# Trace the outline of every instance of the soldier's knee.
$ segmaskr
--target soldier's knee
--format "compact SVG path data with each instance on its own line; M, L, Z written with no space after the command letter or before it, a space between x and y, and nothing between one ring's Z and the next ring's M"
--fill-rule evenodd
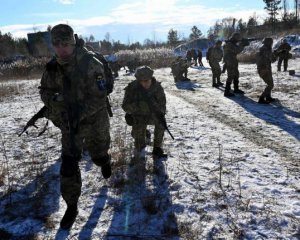
M71 177L75 175L80 171L79 168L79 164L78 166L79 159L77 159L71 156L63 155L62 156L62 163L61 165L60 174L65 177Z
M94 163L95 164L98 166L102 166L105 165L110 162L111 158L111 157L108 153L104 155L104 156L96 158L93 158L92 160Z

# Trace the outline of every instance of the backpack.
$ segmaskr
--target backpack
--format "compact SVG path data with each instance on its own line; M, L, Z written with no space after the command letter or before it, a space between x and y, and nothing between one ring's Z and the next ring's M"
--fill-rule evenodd
M91 55L101 62L103 66L104 70L104 80L99 80L97 83L100 90L102 90L106 89L108 94L112 93L114 85L114 80L111 68L110 68L108 63L104 56L100 53L92 50L89 50L89 53L92 53L87 55L88 57ZM83 48L84 46L84 40L79 38L77 34L74 34L74 35L76 42L76 47L79 48Z

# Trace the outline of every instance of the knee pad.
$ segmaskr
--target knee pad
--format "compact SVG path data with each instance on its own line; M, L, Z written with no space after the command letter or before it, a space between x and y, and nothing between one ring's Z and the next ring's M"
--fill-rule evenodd
M75 175L79 172L79 164L78 166L79 159L74 158L74 157L63 155L62 156L62 162L60 172L61 175L65 177L71 177Z
M98 166L102 166L110 162L111 158L112 157L108 154L104 155L104 156L97 158L91 160Z

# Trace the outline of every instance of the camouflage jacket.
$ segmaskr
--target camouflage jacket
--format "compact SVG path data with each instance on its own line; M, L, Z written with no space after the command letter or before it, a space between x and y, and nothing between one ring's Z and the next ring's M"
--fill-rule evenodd
M179 59L179 60L174 61L171 66L172 73L175 75L181 74L183 72L187 71L188 67L189 69L189 65L187 61L188 60L183 59Z
M243 45L239 45L232 43L234 42L229 41L227 42L226 42L223 48L224 52L224 61L227 67L237 67L238 65L237 55L243 51L244 47Z
M287 43L282 43L276 50L277 53L280 58L284 58L288 59L289 57L289 51L291 50L291 46Z
M158 112L164 114L166 113L166 99L165 94L160 82L157 82L155 78L152 78L152 84L150 89L146 90L141 86L137 80L132 81L125 89L125 93L122 105L123 110L127 113L131 114L135 117L146 120L152 116L155 116L155 112Z
M266 70L270 71L272 70L271 65L272 62L276 61L276 57L274 53L273 53L271 48L269 48L264 45L259 49L259 51L256 56L256 62L258 71L259 70Z
M43 102L48 109L46 116L49 119L58 127L62 124L66 124L66 114L71 105L73 106L73 111L76 110L78 117L77 121L88 120L88 118L95 115L99 111L106 108L106 99L107 93L104 87L101 88L104 74L103 65L94 56L94 55L83 48L76 48L74 57L68 64L62 65L58 64L56 58L53 58L47 65L41 80L40 95Z
M212 47L208 49L207 56L207 60L213 63L217 63L221 61L223 57L223 52L221 48L213 47Z

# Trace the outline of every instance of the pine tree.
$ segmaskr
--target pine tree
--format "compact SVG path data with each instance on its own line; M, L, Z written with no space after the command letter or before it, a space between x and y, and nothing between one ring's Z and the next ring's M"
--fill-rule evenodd
M178 44L179 39L177 30L175 30L171 28L168 33L168 43L170 46L174 46Z
M272 25L272 31L274 34L275 30L275 25L277 20L276 16L280 13L278 11L282 9L282 7L278 6L281 4L281 0L262 0L265 2L266 6L265 8L270 16L270 21Z

